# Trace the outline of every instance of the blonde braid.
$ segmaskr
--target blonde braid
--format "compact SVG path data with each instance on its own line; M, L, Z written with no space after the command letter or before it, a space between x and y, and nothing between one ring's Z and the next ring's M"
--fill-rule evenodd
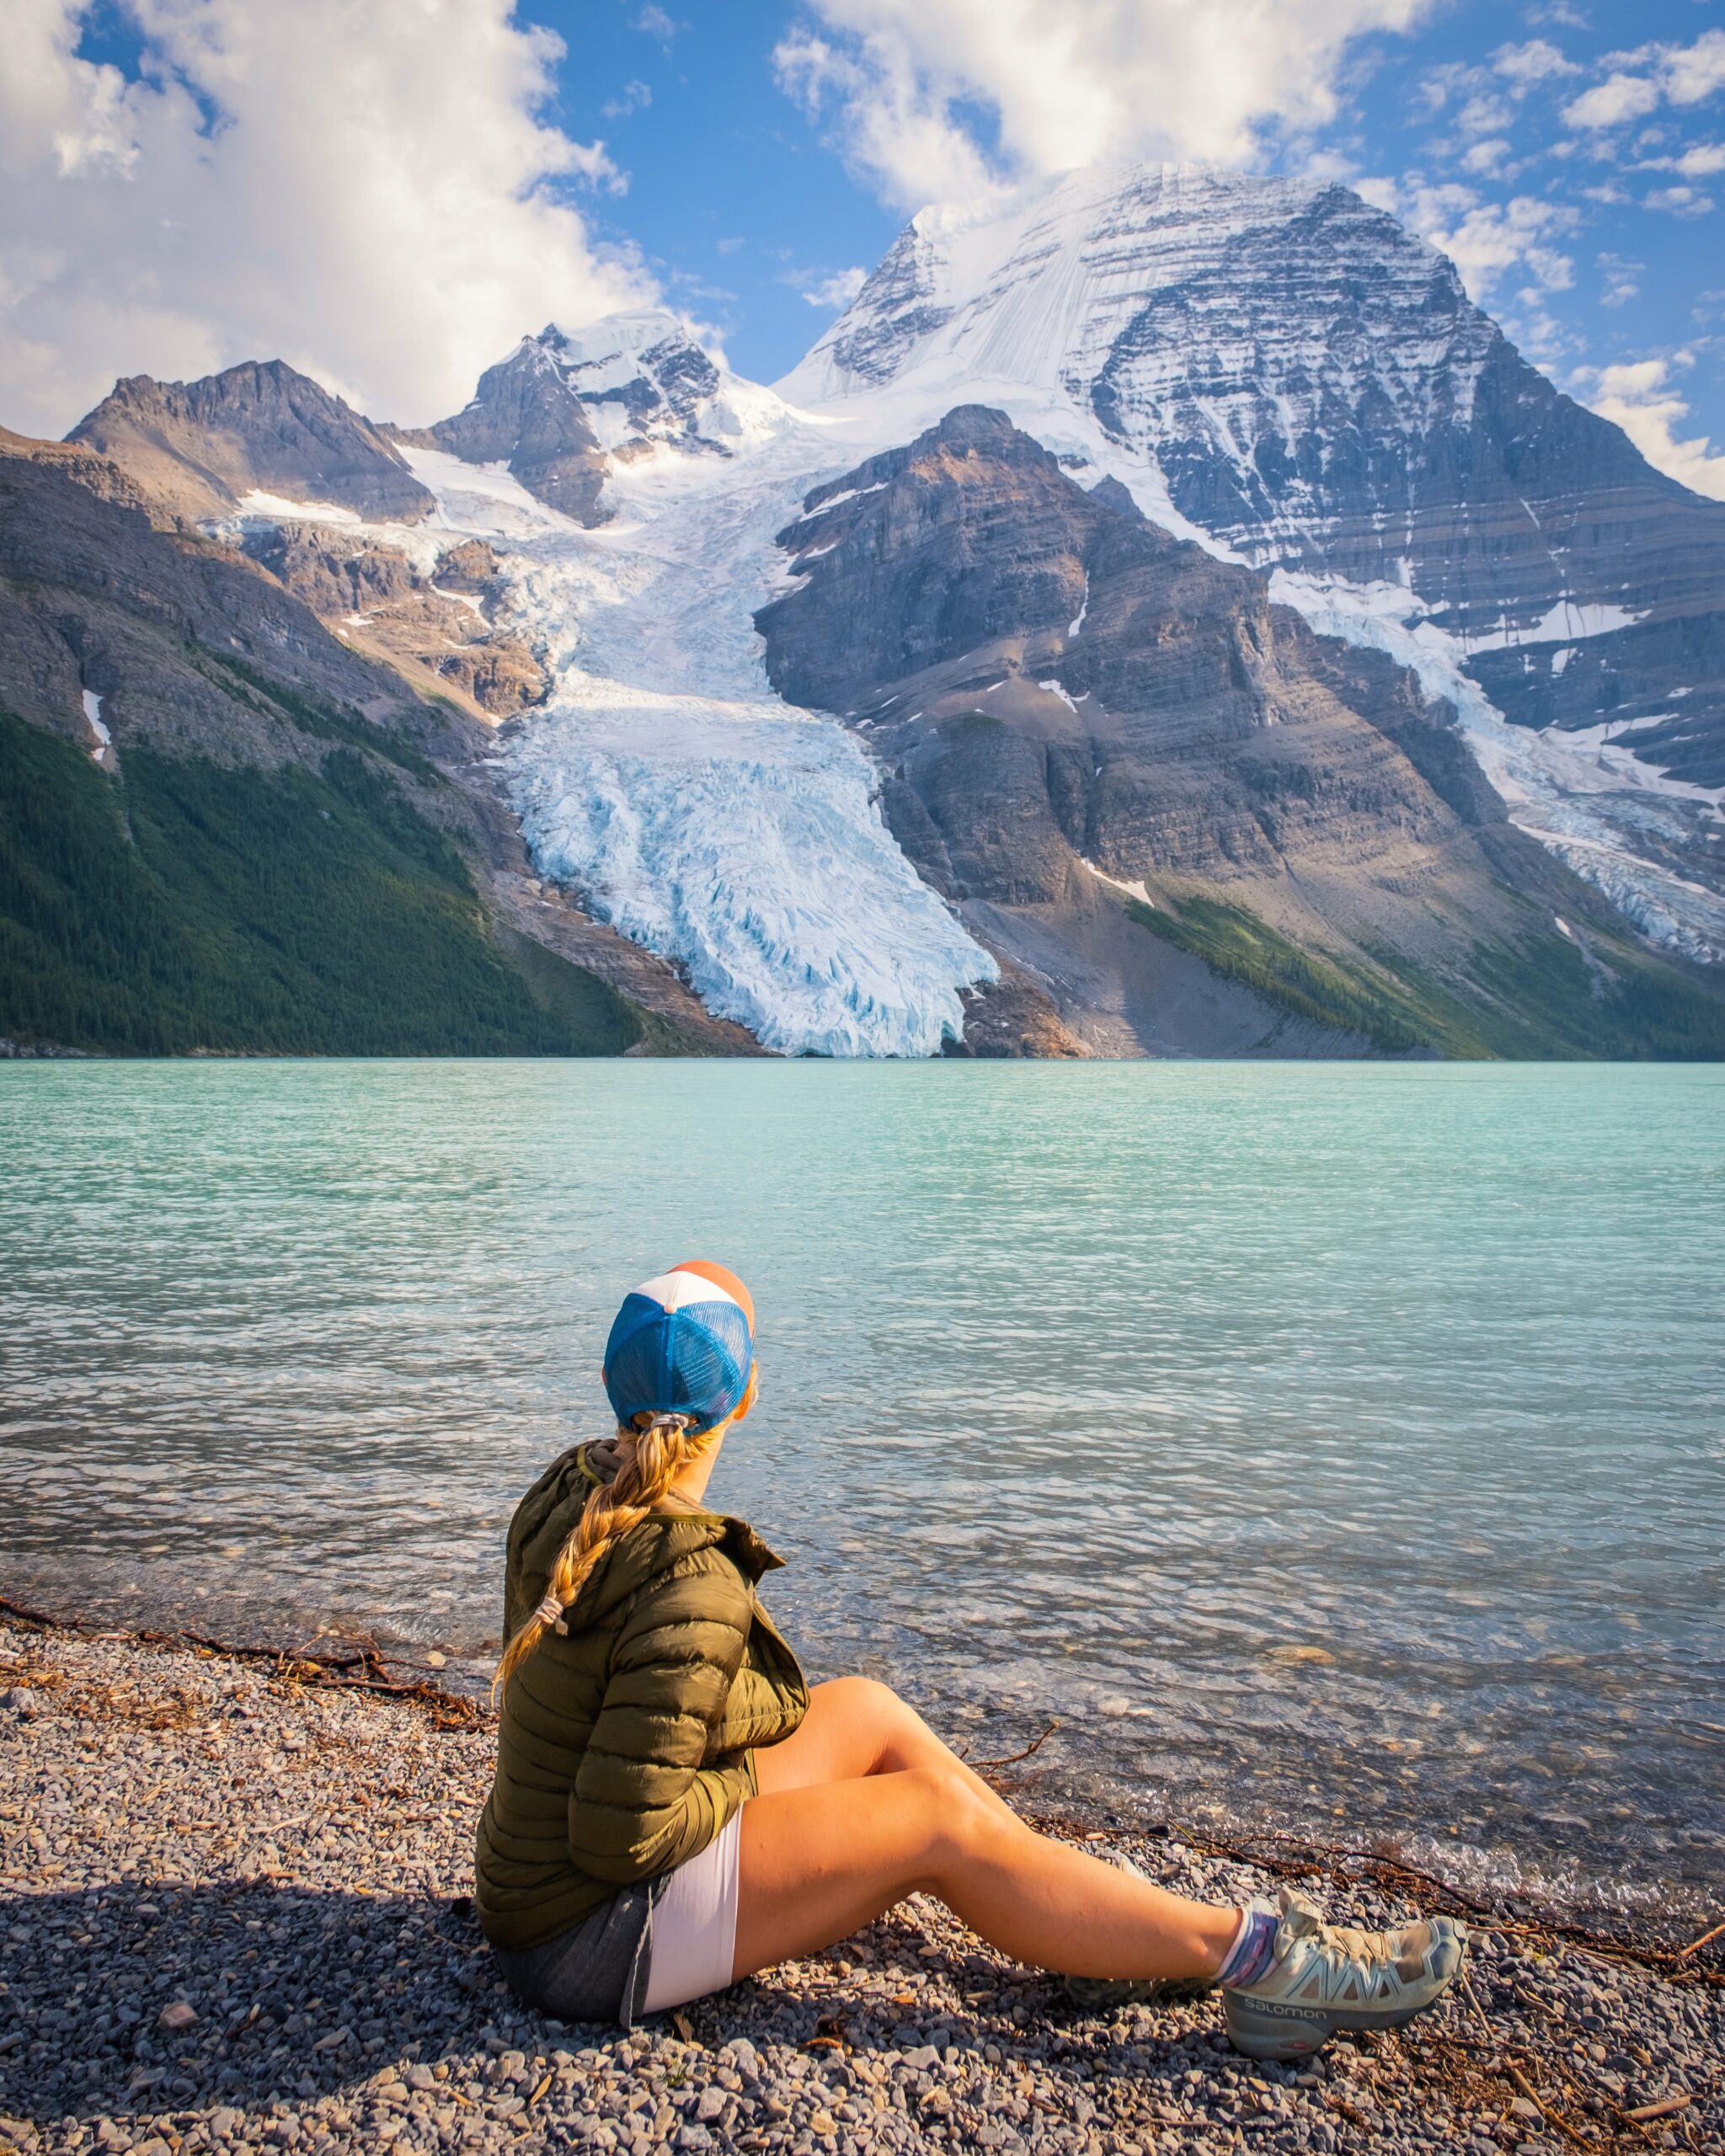
M639 1428L620 1427L617 1435L620 1466L613 1481L594 1486L575 1526L559 1548L551 1570L546 1596L508 1642L492 1683L493 1699L550 1630L566 1634L566 1614L609 1545L647 1517L665 1497L680 1470L704 1453L725 1424L720 1423L697 1436L690 1434L690 1416L658 1413Z

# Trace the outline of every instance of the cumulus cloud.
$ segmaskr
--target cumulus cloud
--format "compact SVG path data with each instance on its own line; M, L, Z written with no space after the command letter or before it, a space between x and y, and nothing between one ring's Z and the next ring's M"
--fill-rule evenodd
M1654 48L1664 92L1674 104L1686 106L1700 103L1725 87L1725 30L1715 28L1704 32L1690 47L1667 45Z
M1330 121L1338 109L1338 81L1350 45L1370 31L1403 32L1429 11L1428 0L809 0L814 21L788 35L773 56L780 83L810 112L829 120L849 162L899 206L982 194L992 185L1117 158L1166 156L1239 163L1254 157L1268 137L1301 134ZM977 110L986 113L986 142L978 141Z
M825 310L842 309L856 298L867 280L868 272L861 266L855 266L798 284L799 296L810 306Z
M1706 435L1679 440L1675 430L1688 416L1690 407L1670 379L1672 367L1683 368L1693 364L1693 355L1685 350L1669 360L1664 357L1577 371L1572 384L1591 408L1621 426L1651 463L1696 492L1725 500L1725 452L1715 451Z
M374 414L421 424L460 407L480 370L546 318L578 321L653 296L638 268L595 248L569 189L623 184L601 144L574 141L544 117L561 42L514 20L511 0L125 0L144 51L137 79L78 57L82 0L10 0L0 119L0 421L29 432L61 433L124 372L190 377L249 358L280 357L315 375Z
M1698 217L1710 213L1715 205L1712 198L1685 184L1679 184L1650 191L1644 200L1644 207L1684 218Z
M1510 157L1512 145L1506 137L1489 136L1471 144L1461 158L1462 166L1471 173L1484 177L1495 176L1503 172Z
M1706 176L1725 171L1725 143L1704 143L1694 145L1675 158L1658 161L1650 168L1673 170L1690 178Z
M1531 85L1560 77L1573 77L1582 70L1548 40L1538 39L1519 45L1509 44L1497 49L1490 57L1493 70L1524 91Z
M1592 131L1608 129L1642 117L1656 109L1660 101L1659 89L1651 80L1619 71L1574 99L1563 108L1563 118L1571 125Z
M1657 42L1607 56L1605 63L1614 71L1602 82L1570 101L1563 109L1563 117L1571 125L1590 131L1603 131L1648 115L1664 100L1677 107L1689 107L1707 99L1725 87L1725 30L1712 29L1702 33L1690 46Z
M1518 195L1503 203L1482 201L1471 189L1455 184L1433 186L1417 182L1397 203L1398 211L1414 229L1455 261L1470 296L1483 304L1512 270L1525 271L1535 292L1567 289L1573 281L1573 260L1551 243L1578 227L1580 215L1572 206L1529 195Z

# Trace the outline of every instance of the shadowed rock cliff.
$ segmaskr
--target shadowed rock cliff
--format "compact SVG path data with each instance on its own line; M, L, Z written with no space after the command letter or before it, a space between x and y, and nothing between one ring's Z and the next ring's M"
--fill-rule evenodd
M885 811L904 848L987 941L1042 979L1067 1023L1097 1046L1332 1053L1341 1045L1471 1053L1626 1052L1623 995L1656 979L1706 1033L1720 998L1634 945L1612 908L1509 825L1452 726L1447 707L1428 704L1413 678L1381 658L1316 636L1297 614L1270 603L1264 579L1149 525L1112 482L1087 493L1000 413L966 406L920 437L809 494L803 518L780 536L799 585L758 614L771 678L788 699L845 715L881 760Z

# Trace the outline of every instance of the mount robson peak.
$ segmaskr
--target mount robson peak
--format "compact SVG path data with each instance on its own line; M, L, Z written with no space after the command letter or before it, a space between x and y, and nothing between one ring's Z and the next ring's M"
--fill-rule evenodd
M1725 1035L1725 511L1652 469L1618 430L1562 396L1467 299L1451 264L1343 187L1155 165L1083 175L914 218L846 312L776 388L745 382L681 319L652 309L526 335L451 419L414 429L370 419L279 361L181 385L130 377L60 446L0 436L0 1033L19 1046L101 1051L1720 1056Z

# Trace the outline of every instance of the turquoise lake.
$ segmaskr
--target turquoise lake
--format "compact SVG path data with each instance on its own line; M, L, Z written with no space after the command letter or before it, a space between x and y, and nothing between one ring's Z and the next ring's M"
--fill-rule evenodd
M0 1064L0 1591L32 1605L285 1642L328 1624L481 1662L499 1625L501 1537L515 1497L553 1453L606 1427L595 1366L621 1293L679 1257L718 1257L745 1274L761 1310L761 1409L727 1446L713 1497L749 1517L788 1561L765 1597L817 1676L860 1668L889 1677L975 1758L1013 1753L1060 1721L1025 1773L1037 1796L1128 1815L1295 1828L1586 1905L1710 1906L1725 1877L1725 1072L1717 1067L1308 1064L620 1063Z

